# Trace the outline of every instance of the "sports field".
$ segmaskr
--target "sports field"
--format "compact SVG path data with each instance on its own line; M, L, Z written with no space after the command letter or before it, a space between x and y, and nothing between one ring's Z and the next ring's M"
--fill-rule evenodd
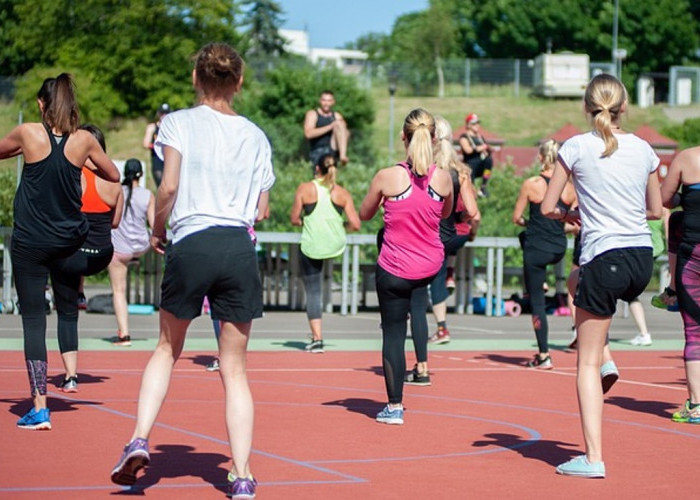
M274 312L255 322L249 357L249 376L256 404L256 425L252 468L259 481L258 498L549 498L606 496L611 498L666 497L686 494L692 488L700 426L673 423L669 416L687 398L681 353L683 332L678 314L645 308L654 345L641 349L627 343L637 331L631 318L615 317L610 340L622 376L605 399L604 452L608 477L604 480L586 480L555 475L554 466L583 451L575 391L575 354L563 351L570 335L570 318L549 317L555 370L541 371L522 367L535 350L528 316L499 318L449 315L452 343L430 348L431 386L405 388L406 423L402 426L378 425L373 419L386 399L381 371L379 317L372 311L353 316L325 315L326 354L305 354L306 319L304 313ZM16 429L15 422L29 407L19 316L0 316L0 420L5 444L0 449L0 498L101 498L134 494L154 498L223 498L230 459L223 421L223 392L217 374L205 371L215 344L207 317L194 321L183 358L177 365L169 396L150 441L152 462L132 490L110 484L109 474L133 428L140 375L157 336L157 316L131 316L133 347L117 349L106 340L115 332L112 316L81 315L80 386L77 394L64 394L49 386L53 430L38 432ZM50 380L58 382L61 372L55 345L55 317L49 316ZM410 339L407 344L408 362L414 361Z

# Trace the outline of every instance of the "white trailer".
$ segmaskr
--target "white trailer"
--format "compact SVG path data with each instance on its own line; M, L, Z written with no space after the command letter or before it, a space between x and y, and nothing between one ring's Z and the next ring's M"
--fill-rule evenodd
M541 54L535 59L534 78L534 94L545 97L582 97L590 78L590 63L588 54L562 53L558 54Z

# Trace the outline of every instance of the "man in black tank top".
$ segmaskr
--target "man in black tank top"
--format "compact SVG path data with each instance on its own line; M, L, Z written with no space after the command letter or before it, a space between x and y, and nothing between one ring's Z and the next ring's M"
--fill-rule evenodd
M319 101L319 108L310 110L306 113L304 125L304 134L309 143L309 157L313 169L317 164L319 159L326 154L332 154L343 164L348 164L347 147L350 134L345 121L341 114L332 109L336 102L332 91L326 90L321 93Z

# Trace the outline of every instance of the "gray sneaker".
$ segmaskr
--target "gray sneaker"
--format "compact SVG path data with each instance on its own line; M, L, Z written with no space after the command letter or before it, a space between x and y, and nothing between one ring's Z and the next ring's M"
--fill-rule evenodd
M619 378L619 372L614 362L615 361L608 361L602 365L600 369L601 383L602 384L603 394L606 394Z
M137 478L136 475L139 470L149 464L150 460L150 456L148 450L148 443L147 439L137 438L125 446L123 453L119 461L111 473L111 481L117 484L129 486L135 484Z

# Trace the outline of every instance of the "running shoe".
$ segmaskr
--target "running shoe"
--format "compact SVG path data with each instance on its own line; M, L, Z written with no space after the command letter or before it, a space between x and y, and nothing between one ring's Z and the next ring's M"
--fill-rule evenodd
M237 477L232 473L228 473L229 489L229 496L234 499L250 499L255 498L257 482L253 477L243 478Z
M148 439L136 438L125 446L123 453L119 461L111 473L111 481L117 484L129 486L134 484L137 478L136 476L138 471L148 465L150 461L150 456L148 450Z
M87 310L87 300L84 294L83 293L79 293L77 301L77 305L79 310Z
M684 404L683 408L672 415L672 421L680 423L687 423L700 424L700 405L692 409L690 407L690 401L691 400L687 399Z
M318 339L320 340L313 340L310 342L305 346L305 350L308 352L315 353L324 353L324 344L322 339Z
M592 463L588 461L586 455L580 455L556 467L556 473L569 476L572 476L590 478L605 478L605 466L603 461Z
M667 310L670 312L677 312L679 309L677 300L677 296L676 292L669 287L666 287L662 293L658 295L654 295L651 300L651 305L658 308Z
M117 335L117 337L113 338L112 343L113 345L118 346L127 347L132 345L130 335L120 336L122 335Z
M404 381L407 385L426 386L430 386L431 384L430 377L428 372L420 373L415 365L412 370L405 376Z
M608 361L601 366L600 371L601 382L602 386L603 394L606 394L619 378L619 372L614 362L615 361Z
M438 329L428 340L428 342L437 345L442 344L449 343L451 339L449 330L446 328L438 327Z
M390 409L389 405L386 405L382 411L378 413L376 417L376 421L382 423L396 425L402 425L404 422L404 408Z
M212 372L220 370L219 359L220 358L216 357L206 366L206 371Z
M549 370L554 368L554 366L550 356L548 354L545 358L541 358L538 354L535 354L532 360L528 362L527 366L530 368L534 368L544 370Z
M64 379L59 386L59 390L65 393L74 393L78 392L78 376L73 376Z
M634 338L630 340L630 344L636 346L648 346L652 345L652 339L650 335L648 334L643 334L639 333L639 334L634 337Z
M48 408L44 408L37 410L33 408L17 421L17 427L30 430L51 430L50 411Z

